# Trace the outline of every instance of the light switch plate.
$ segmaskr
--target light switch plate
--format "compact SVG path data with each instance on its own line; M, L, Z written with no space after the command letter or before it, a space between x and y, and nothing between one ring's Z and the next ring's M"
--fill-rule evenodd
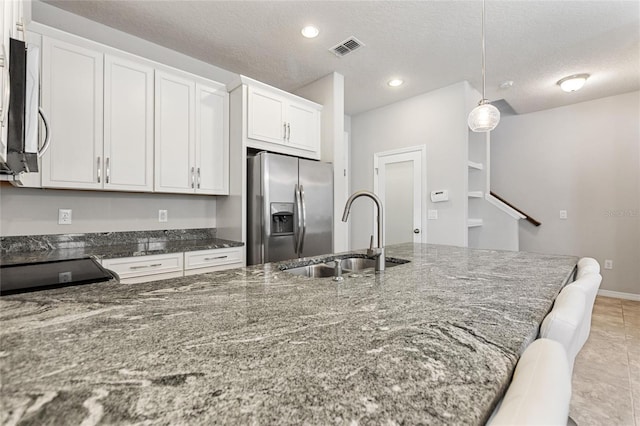
M434 209L429 209L428 212L428 220L437 220L438 218L438 210Z
M168 211L166 210L159 210L158 213L158 221L161 222L168 222Z
M610 270L613 269L613 261L608 259L605 259L604 264L604 269Z
M568 215L567 214L567 210L560 210L559 215L560 219L567 219Z

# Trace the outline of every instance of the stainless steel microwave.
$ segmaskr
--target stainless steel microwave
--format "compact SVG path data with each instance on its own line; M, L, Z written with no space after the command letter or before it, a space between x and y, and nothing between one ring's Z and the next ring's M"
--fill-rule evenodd
M2 142L4 152L0 159L0 173L6 175L18 175L25 172L38 172L38 157L42 156L48 147L50 139L49 128L47 121L39 105L39 47L28 45L22 41L11 38L8 55L8 66L3 71L8 74L8 83L5 73L5 93L3 99L5 103L2 107L2 125L7 127L6 140ZM39 146L38 117L42 117L44 130L46 135L42 147Z

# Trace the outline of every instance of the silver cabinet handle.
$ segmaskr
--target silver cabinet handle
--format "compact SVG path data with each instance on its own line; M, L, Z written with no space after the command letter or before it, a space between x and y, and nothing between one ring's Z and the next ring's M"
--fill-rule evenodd
M108 157L107 156L105 161L106 171L106 182L107 184L110 183L110 158Z
M23 37L26 37L26 32L25 25L21 19L20 21L16 21L16 31L19 31L23 33Z
M44 126L45 134L44 142L42 146L39 150L37 154L38 158L42 157L49 147L51 139L51 130L49 125L48 120L42 108L38 108L39 115L41 118Z
M8 59L6 49L4 44L2 44L2 57L3 79L3 83L4 95L0 106L2 109L0 112L0 121L4 127L5 126L8 115L9 100L10 94L10 80L8 64Z
M291 132L290 127L290 123L287 123L287 141L290 141Z
M99 155L97 158L97 183L101 183L101 158Z
M200 167L198 167L197 170L197 188L200 189L201 185L201 174Z
M146 268L162 266L161 262L156 264L145 265L133 266L132 266L128 269L135 270L142 269Z
M286 140L287 138L287 124L285 121L283 124L283 134L284 132L283 139Z
M193 167L191 167L191 188L195 188L195 168Z
M229 256L226 255L222 256L210 257L204 258L205 261L221 259L224 259L228 257Z

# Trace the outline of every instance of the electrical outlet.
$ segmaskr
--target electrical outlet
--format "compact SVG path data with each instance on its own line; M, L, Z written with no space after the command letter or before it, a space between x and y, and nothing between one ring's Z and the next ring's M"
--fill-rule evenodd
M159 222L168 222L168 211L166 210L159 210L158 213L158 218Z
M560 210L559 215L560 219L567 219L568 215L567 217L567 211L565 210Z
M428 220L437 220L438 218L438 210L434 209L433 210L429 209L428 212Z
M604 264L604 269L610 270L613 269L613 261L608 259L605 259Z
M58 222L59 225L68 225L72 224L72 210L70 209L59 209L59 213Z

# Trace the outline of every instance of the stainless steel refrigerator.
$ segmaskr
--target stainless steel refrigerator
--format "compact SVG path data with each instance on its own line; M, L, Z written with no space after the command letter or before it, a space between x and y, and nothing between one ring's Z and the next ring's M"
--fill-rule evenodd
M247 264L251 265L330 253L332 252L333 236L333 164L262 152L248 158L247 241Z

